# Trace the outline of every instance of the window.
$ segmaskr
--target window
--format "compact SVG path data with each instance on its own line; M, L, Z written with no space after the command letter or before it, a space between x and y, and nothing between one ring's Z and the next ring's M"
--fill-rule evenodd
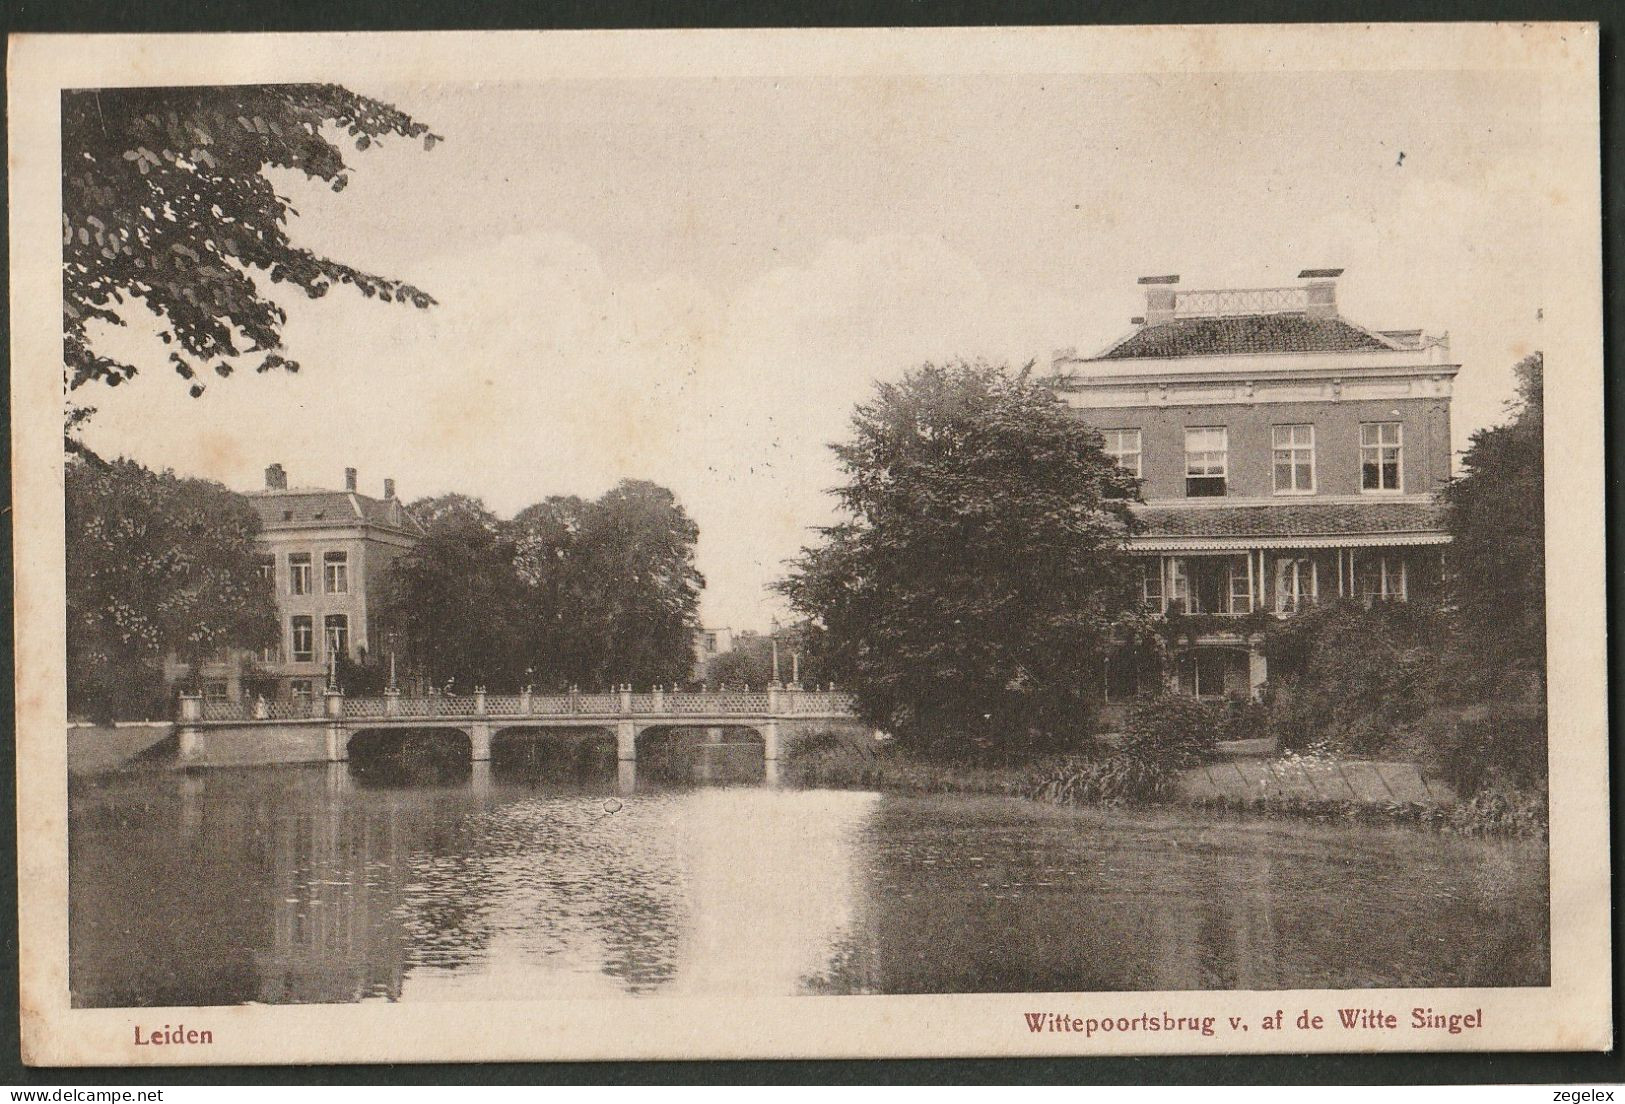
M311 680L293 680L290 684L290 693L293 698L307 698L313 695L313 684Z
M1282 613L1295 612L1313 603L1318 592L1318 580L1315 562L1309 559L1281 559L1276 561L1276 579L1275 610Z
M1362 465L1362 490L1368 492L1401 491L1402 424L1397 422L1361 423Z
M260 576L267 584L271 591L275 593L275 557L267 556L260 559L258 566Z
M342 551L329 551L324 554L324 586L326 593L333 594L349 592L347 553Z
M1226 691L1226 668L1234 663L1226 651L1218 648L1202 647L1183 653L1178 664L1178 676L1180 689L1183 693L1200 698L1222 698Z
M1169 558L1167 562L1168 566L1167 595L1166 611L1184 614L1191 612L1189 580L1184 558Z
M1360 599L1368 606L1378 601L1405 601L1407 596L1406 564L1400 557L1380 555L1358 561L1358 591Z
M289 577L289 594L302 595L311 593L311 584L312 558L310 553L297 553L288 555Z
M1138 479L1142 476L1141 451L1141 431L1137 429L1108 429L1102 431L1104 442L1104 452L1131 475Z
M304 614L291 618L292 638L292 657L295 662L306 662L314 660L313 618Z
M1273 449L1274 493L1279 494L1312 494L1315 488L1314 429L1313 425L1302 424L1298 425L1278 425L1273 427Z
M712 632L704 633L703 642L704 651L708 653L715 653L718 648L718 638L716 633Z
M1251 611L1251 585L1246 556L1194 556L1179 561L1185 601L1177 612L1220 615L1243 614Z
M326 615L324 623L325 643L328 654L338 656L348 656L348 617L342 614Z
M228 698L228 684L224 681L209 681L203 687L205 700L212 702L225 702Z
M1252 579L1247 557L1230 558L1229 569L1228 604L1226 612L1236 615L1252 613L1253 608Z
M1142 564L1142 596L1147 608L1159 612L1163 612L1163 564L1159 558L1156 562Z
M1188 497L1218 497L1226 495L1227 457L1227 430L1221 426L1200 428L1187 428L1185 432L1186 474L1186 492Z
M281 649L280 644L272 644L259 649L257 653L257 659L259 663L272 664L279 663L281 659Z

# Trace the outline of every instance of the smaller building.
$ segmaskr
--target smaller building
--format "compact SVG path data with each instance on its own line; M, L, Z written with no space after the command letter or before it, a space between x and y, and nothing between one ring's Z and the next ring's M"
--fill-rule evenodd
M203 664L198 676L206 699L225 700L260 697L273 700L319 693L343 662L378 668L390 662L393 636L381 613L381 586L388 565L416 544L425 531L398 500L393 479L384 479L379 498L360 493L356 468L346 468L344 490L309 487L290 488L282 464L268 466L263 487L244 496L261 516L261 575L276 595L280 640L258 653L230 650ZM184 665L172 664L170 674L175 680L190 674Z
M696 681L702 679L707 662L715 656L732 651L735 645L734 632L730 627L706 627L695 631L693 647L694 660L691 676Z

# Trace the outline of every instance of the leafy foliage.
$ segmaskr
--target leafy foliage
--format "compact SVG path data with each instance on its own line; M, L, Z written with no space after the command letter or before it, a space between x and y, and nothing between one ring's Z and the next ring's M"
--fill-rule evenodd
M1137 485L1103 453L1101 436L1075 419L1052 392L998 366L960 364L921 367L900 382L883 384L853 415L851 440L833 446L848 480L836 493L851 520L823 531L823 544L805 549L779 587L795 608L828 634L832 674L856 691L864 718L922 753L962 756L1077 741L1086 730L1092 689L1078 671L1094 669L1109 643L1112 626L1137 604L1138 572L1121 547L1132 522L1122 499L1136 495Z
M528 585L531 651L536 674L544 685L598 686L621 682L670 685L689 677L693 636L698 624L698 600L705 581L693 563L699 530L668 489L647 481L625 480L592 503L575 497L551 498L520 513L514 520L518 574Z
M133 88L68 91L62 97L65 381L70 392L93 380L115 385L134 377L138 367L95 352L86 330L92 320L125 325L118 308L129 299L141 300L161 321L160 338L171 347L170 362L195 395L203 393L205 372L229 377L245 354L255 354L257 372L299 369L282 355L283 310L266 295L257 277L291 284L315 299L337 284L350 284L367 297L428 307L434 302L425 292L399 281L372 275L291 243L286 224L295 211L264 171L271 167L293 170L343 191L350 170L333 134L343 133L359 151L386 137L421 138L428 149L439 140L426 126L391 106L332 85Z
M1133 805L1164 801L1172 797L1176 789L1177 773L1173 765L1154 756L1125 751L1098 759L1081 759L1070 761L1055 768L1042 777L1031 789L1030 796L1035 799L1061 805L1099 805L1110 806Z
M1426 726L1430 756L1441 777L1460 795L1474 795L1493 788L1529 789L1545 785L1547 777L1547 753L1544 709L1531 704L1498 703L1494 706L1481 704L1458 711L1439 711Z
M549 690L574 685L592 688L623 682L672 684L688 676L702 578L692 562L699 531L669 490L649 482L626 480L594 502L571 496L550 497L505 522L469 495L450 495L416 501L408 508L427 527L427 537L392 566L385 605L422 673L438 685L455 678L457 686L514 689L527 683Z
M259 573L259 517L243 499L218 484L151 471L129 460L104 461L84 452L66 460L65 487L67 692L70 713L104 719L149 714L162 703L162 662L168 654L193 664L223 647L261 647L277 638L275 599Z
M1274 626L1264 637L1263 647L1269 666L1270 725L1284 748L1302 748L1319 743L1361 753L1379 750L1422 717L1437 699L1442 673L1442 656L1450 642L1448 625L1436 608L1420 602L1377 604L1368 609L1358 601L1340 601L1316 606Z
M1233 731L1236 725L1231 704L1197 699L1190 695L1169 693L1158 696L1138 699L1128 711L1123 736L1123 749L1126 753L1171 767L1180 767L1195 764L1210 755L1218 742L1241 737Z
M1447 487L1448 523L1453 539L1446 552L1451 582L1448 594L1458 617L1460 646L1454 672L1463 693L1545 699L1545 625L1543 357L1537 352L1516 366L1520 392L1509 423L1476 432L1462 460L1466 474Z
M507 689L519 684L523 666L523 627L517 614L524 590L514 569L514 543L507 527L474 500L464 500L457 509L424 510L426 532L415 547L391 564L384 589L387 614L418 671L437 684L453 683L456 689L466 693L482 683Z

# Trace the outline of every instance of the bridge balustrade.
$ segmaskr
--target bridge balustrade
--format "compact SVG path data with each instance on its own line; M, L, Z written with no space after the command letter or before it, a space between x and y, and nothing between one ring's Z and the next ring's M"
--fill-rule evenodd
M359 720L390 718L442 718L595 715L685 715L689 716L851 714L856 706L852 693L782 689L775 692L723 691L640 693L636 692L459 696L455 695L357 697L299 697L287 700L207 701L191 698L189 702L198 721L224 723L255 720L305 720L328 716Z
M369 718L383 717L387 715L387 706L386 699L376 698L353 698L345 697L343 707L344 717Z
M854 709L855 701L853 695L848 692L833 691L817 692L803 691L781 696L781 701L788 700L791 713L825 713L850 712Z

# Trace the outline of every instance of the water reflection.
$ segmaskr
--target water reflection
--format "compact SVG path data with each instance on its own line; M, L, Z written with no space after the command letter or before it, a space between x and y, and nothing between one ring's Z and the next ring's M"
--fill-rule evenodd
M76 786L71 796L71 979L76 1006L441 1000L691 994L873 993L1545 984L1547 947L1544 848L1393 831L1229 821L1172 813L1091 815L1009 800L929 799L765 787L758 753L752 785L707 785L693 779L749 777L735 751L689 747L678 756L574 770L552 761L502 759L449 774L430 761L397 775L371 767L132 775Z

